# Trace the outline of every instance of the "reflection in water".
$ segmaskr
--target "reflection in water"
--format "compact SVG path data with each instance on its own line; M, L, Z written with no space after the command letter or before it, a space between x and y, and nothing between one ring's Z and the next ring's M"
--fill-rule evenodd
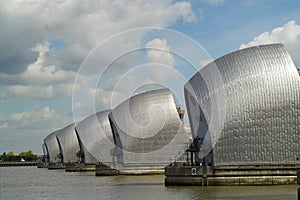
M111 200L122 199L160 199L158 200L167 199L177 200L181 199L190 200L215 199L245 199L272 200L297 199L297 185L267 186L247 186L189 187L164 187L164 176L124 176L102 177L96 177L93 172L84 173L72 172L65 172L62 170L56 170L38 169L34 167L12 167L10 168L0 168L0 177L1 199L10 200L23 199L21 200L46 199L59 199L70 200L77 199L98 200L107 199Z

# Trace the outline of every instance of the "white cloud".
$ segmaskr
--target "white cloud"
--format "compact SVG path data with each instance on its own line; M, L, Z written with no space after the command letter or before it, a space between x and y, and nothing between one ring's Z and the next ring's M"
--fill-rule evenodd
M170 0L154 0L150 2L145 0L133 1L113 1L107 0L83 2L78 0L70 1L47 1L33 0L29 2L25 1L11 0L13 1L0 1L0 11L1 15L0 24L2 28L0 40L0 50L5 53L0 56L0 61L4 60L12 54L27 63L30 58L32 63L33 55L30 51L28 55L28 49L38 43L46 41L54 45L52 50L55 55L54 59L57 63L59 67L76 71L84 58L90 51L95 46L109 37L122 31L138 27L153 26L167 27L175 23L181 18L184 22L190 22L197 21L192 10L192 4L188 2L173 2ZM61 48L54 44L57 40L62 41L64 45ZM2 62L2 65L16 65L19 63L8 62ZM114 47L107 51L113 51ZM1 68L1 70L6 70L6 68Z
M73 85L74 79L76 74L71 71L66 71L59 68L53 65L46 65L47 54L49 51L49 46L48 42L43 44L37 44L33 51L38 51L38 58L32 63L28 65L25 71L19 74L10 74L0 73L1 83L5 85L4 88L4 92L1 96L1 98L9 98L16 97L20 98L43 99L52 99L58 97L70 97L72 92Z
M146 45L147 51L147 61L151 63L158 63L167 65L173 67L175 63L174 57L173 56L170 52L171 47L169 45L166 39L160 40L162 39L156 38L147 43Z
M241 49L247 47L265 44L274 43L283 43L286 47L290 54L296 66L300 68L300 58L299 54L300 50L300 25L297 24L296 21L292 20L285 24L281 27L278 27L274 29L270 32L265 32L259 35L253 39L253 40L246 44L242 44L240 47Z
M140 73L145 74L144 79L145 77L147 81L143 80L144 82L159 83L163 83L167 84L171 79L175 79L178 78L177 74L175 73L170 72L170 71L177 72L174 67L175 65L175 60L173 55L171 52L171 47L168 42L167 39L163 39L155 38L147 43L146 45L147 51L146 59L148 64L142 67L132 74L133 77L134 73L136 77L140 77L135 73ZM141 83L141 80L137 81Z
M62 98L71 97L73 86L73 84L65 84L61 83L63 84L53 85L42 86L34 85L14 85L5 87L5 91L4 92L1 96L1 98L5 99L12 98L33 99L39 99L37 100L47 99Z
M52 65L47 66L45 62L46 62L46 55L45 55L49 50L49 46L48 42L43 44L38 44L33 50L38 52L39 56L37 60L33 63L28 66L25 72L19 75L18 77L26 83L31 83L46 84L60 82L73 82L73 78L75 77L75 73L62 70L56 66Z
M193 12L191 12L191 4L188 2L176 2L174 6L176 10L178 10L181 14L185 22L195 22L196 20L196 18Z
M46 121L53 120L56 118L61 118L60 114L56 112L48 107L43 107L43 108L33 111L29 112L13 113L9 118L10 121L9 122L15 126L13 127L17 126L21 129L22 125L28 124L32 124L37 125L36 123L40 124L42 120L43 121ZM57 120L58 119L54 120L57 121ZM21 121L21 125L20 123Z
M73 82L76 74L71 71L66 71L59 68L53 65L47 65L46 61L47 59L47 54L49 51L49 45L46 41L42 44L37 44L35 48L31 49L35 52L38 52L38 56L36 60L32 63L28 65L24 72L17 74L12 74L0 73L1 83L4 84L21 84L26 85L30 84L45 85L63 82Z
M24 129L29 129L33 130L37 129L44 129L48 131L50 129L46 129L54 125L54 127L61 128L67 124L65 123L69 123L72 121L70 117L64 117L63 115L48 107L44 107L33 111L16 113L11 114L5 122L4 120L4 124L7 124L6 128Z
M176 84L183 85L182 81L183 79L180 74L175 68L175 60L171 51L172 51L167 39L154 38L147 42L144 47L145 49L145 53L138 52L140 63L136 64L135 62L125 64L129 66L122 66L123 70L111 73L109 77L97 87L92 84L100 78L95 75L80 75L76 81L79 81L74 89L73 104L74 105L73 110L76 120L79 120L88 115L96 111L95 108L95 104L97 110L112 109L117 105L131 96L134 95L137 90L146 85L155 85L155 84L173 87L174 88ZM122 60L117 61L125 65L124 61ZM131 56L126 53L126 57ZM114 67L119 64L114 63Z
M77 71L84 59L94 47L108 38L125 30L143 27L168 27L179 21L186 23L195 22L196 18L192 10L192 4L188 2L175 2L171 0L154 0L150 2L146 0L130 1L113 1L107 0L83 2L79 0L69 1L57 1L35 0L27 1L13 0L9 1L0 1L0 52L0 98L22 101L22 99L38 100L45 99L55 99L63 97L70 97L72 92L74 79ZM6 149L13 149L19 147L8 147L7 144L18 144L28 136L27 145L31 139L36 144L41 142L42 137L33 137L32 134L48 134L55 127L66 125L67 118L54 111L42 109L24 113L17 113L3 121L0 126L1 132L0 147ZM116 53L124 49L140 46L141 40L145 33L132 35L128 38L118 38L118 41L111 41L105 50L105 54L96 58L87 64L94 64L99 68L107 67L101 64L115 57ZM112 93L110 89L95 89L89 84L91 72L81 75L86 76L79 85L84 87L74 89L82 91L79 95L93 97L94 93L99 94L99 99L103 109L111 103L109 98ZM85 109L85 106L95 106L88 103L85 105L81 102L77 102L76 107ZM114 95L121 98L122 92L114 91ZM175 62L169 56L168 63ZM19 123L14 123L16 119L20 119ZM46 121L43 116L49 116ZM92 77L93 80L100 77ZM130 59L124 60L130 62Z
M64 127L68 124L72 122L72 118L63 116L63 115L48 107L42 107L44 108L37 109L33 111L25 112L14 113L9 116L5 119L0 120L0 133L0 151L6 151L8 149L16 151L23 151L31 148L34 152L41 152L41 148L40 144L45 137L53 131Z
M219 5L223 3L225 1L223 0L206 0L207 3L213 5Z
M64 92L71 87L74 80L75 74L86 55L98 44L114 34L133 28L147 26L160 26L165 27L174 24L177 20L181 19L185 22L190 22L197 21L192 10L192 4L188 2L173 2L170 0L155 0L150 2L141 0L137 1L108 1L110 0L86 2L83 5L80 0L70 1L41 1L37 0L29 1L17 1L12 0L7 2L0 1L0 12L3 16L0 20L0 25L3 31L0 34L0 50L5 53L0 56L0 81L4 88L4 93L0 94L1 98L22 98L45 99L70 96L70 92ZM127 46L138 46L141 41L143 34L134 35L130 38L121 38L117 41L111 42L102 57L97 57L96 63L98 68L100 67L104 68L107 59L115 56L116 52L130 48ZM18 64L13 62L18 59L9 59L7 63L6 61L10 54L23 61L16 70L13 66ZM14 73L6 73L11 70ZM173 62L171 58L167 60ZM36 51L38 55L36 58Z
M112 81L108 83L112 85L112 89L113 95L115 99L126 99L133 95L134 91L139 87L145 84L154 83L162 83L167 85L169 81L178 78L176 73L175 64L175 60L171 52L171 47L168 43L167 39L155 38L145 44L146 53L144 63L142 63L129 69L119 77L118 77L117 81ZM119 101L120 100L112 102L115 106Z
M214 61L212 60L214 59L204 59L206 60L201 60L199 64L199 68L201 68Z
M4 94L6 94L5 98L6 97L24 98L39 99L50 99L54 98L54 95L53 86L44 86L46 87L27 85L12 85L14 86L10 86L6 87L6 90Z

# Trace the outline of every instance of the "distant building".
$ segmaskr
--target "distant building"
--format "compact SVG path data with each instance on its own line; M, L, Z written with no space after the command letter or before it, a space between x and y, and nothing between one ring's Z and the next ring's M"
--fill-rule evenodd
M266 164L276 165L287 164L300 164L300 81L298 72L292 60L285 47L281 44L271 44L242 49L224 56L207 65L190 79L184 88L188 115L194 140L199 147L197 162L206 165L222 166Z

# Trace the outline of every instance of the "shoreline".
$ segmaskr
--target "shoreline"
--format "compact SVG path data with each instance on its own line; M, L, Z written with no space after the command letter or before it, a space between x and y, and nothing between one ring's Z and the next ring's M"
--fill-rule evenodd
M0 167L16 167L31 166L37 166L37 163L39 162L0 162Z

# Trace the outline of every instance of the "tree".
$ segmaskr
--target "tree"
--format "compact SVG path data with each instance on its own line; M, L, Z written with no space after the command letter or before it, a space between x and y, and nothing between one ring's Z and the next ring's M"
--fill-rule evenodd
M14 155L15 154L11 151L12 152L8 152L7 155L9 157L13 157Z
M0 160L2 161L6 161L7 157L6 152L2 152L4 153L2 154Z
M22 158L26 161L36 161L37 159L37 155L34 155L32 152L32 150L29 150L25 152L23 151L19 154L19 158L22 159Z
M33 155L32 150L28 150L26 153L26 155Z
M14 162L19 161L19 156L15 156L13 152L12 151L7 153L7 157L5 161L7 161Z
M33 161L37 161L38 157L38 156L32 153L32 150L28 150L28 151L25 152L25 151L20 152L19 155L14 155L14 153L12 151L7 153L4 152L1 156L0 154L0 161L7 162L18 162L22 160L20 159L25 159L23 160L31 162Z
M26 154L23 150L19 155L20 158L24 158L25 159Z

